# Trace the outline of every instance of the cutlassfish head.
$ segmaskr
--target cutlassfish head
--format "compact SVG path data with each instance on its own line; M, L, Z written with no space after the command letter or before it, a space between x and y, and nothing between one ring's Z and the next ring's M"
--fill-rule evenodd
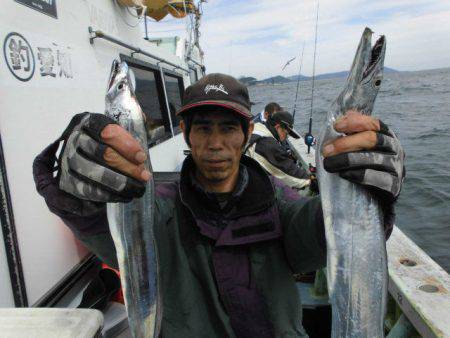
M132 71L124 61L120 62L118 60L114 60L112 64L111 69L107 90L107 97L114 98L120 93L129 90L134 96L135 84L136 84L135 77Z
M130 106L129 108L131 102L136 101L134 96L136 82L134 74L125 61L119 62L118 60L114 60L112 64L110 75L107 88L106 100L106 114L119 122L121 116L125 114L129 114Z
M371 114L375 100L383 78L383 70L386 45L386 40L383 35L378 39L373 47L371 41L373 32L369 28L365 28L363 33L351 68L347 80L347 84L345 89L339 97L337 103L340 107L340 113L342 114L351 109L355 109L367 115Z

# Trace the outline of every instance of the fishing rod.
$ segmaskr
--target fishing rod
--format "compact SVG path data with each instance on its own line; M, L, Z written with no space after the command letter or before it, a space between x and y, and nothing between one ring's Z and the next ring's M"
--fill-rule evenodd
M312 134L312 122L313 104L314 100L315 78L315 67L316 61L317 39L318 20L319 12L319 0L317 0L316 20L315 27L315 42L314 46L313 67L312 83L311 98L311 104L309 120L309 127L308 132L305 136L305 142L308 148L308 155L310 152L310 148L313 144L314 142L314 138Z
M301 56L299 69L297 81L297 85L295 98L293 112L293 119L295 122L295 118L296 110L298 96L300 79L302 66L304 52L305 44L303 43L302 51Z

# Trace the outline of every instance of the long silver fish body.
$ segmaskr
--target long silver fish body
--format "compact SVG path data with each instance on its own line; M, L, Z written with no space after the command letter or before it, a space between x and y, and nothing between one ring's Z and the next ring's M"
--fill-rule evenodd
M333 123L349 110L357 110L367 115L371 114L382 78L386 42L383 35L379 38L373 48L371 44L372 31L367 27L363 33L344 89L334 102L328 114L326 124L321 133L316 151L316 160L325 227L327 246L327 271L328 287L332 309L332 337L378 338L384 337L383 324L386 309L387 289L387 261L382 214L378 204L365 189L340 177L336 174L329 173L323 168L322 147L330 141L344 135L334 130Z
M115 244L126 308L128 313L129 327L134 338L150 338L158 336L159 324L161 319L158 286L158 269L156 243L154 237L154 182L152 177L147 183L145 193L142 198L134 199L128 203L107 203L107 215L111 234ZM147 149L147 137L143 112L134 94L135 80L133 75L125 62L114 61L112 68L106 96L106 115L114 119L123 127L138 139L143 149ZM151 165L148 156L145 165L151 173Z

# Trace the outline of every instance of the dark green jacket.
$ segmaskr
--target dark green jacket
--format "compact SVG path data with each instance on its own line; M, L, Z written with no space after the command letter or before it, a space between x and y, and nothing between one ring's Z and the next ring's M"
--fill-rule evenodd
M241 163L248 169L248 181L243 191L232 196L230 206L222 210L210 198L193 187L188 174L192 169L192 159L188 158L185 162L179 183L167 183L157 184L155 231L162 285L163 313L161 336L165 338L266 337L308 337L302 327L301 305L293 274L312 271L325 266L326 258L323 222L320 199L300 197L292 190L267 174L255 161L244 156ZM88 248L109 265L117 267L114 249L104 209L94 216L78 216L66 212L56 202L50 205L52 211L58 214ZM241 264L248 265L248 274L243 276ZM266 329L260 323L266 322L270 324ZM243 262L236 265L233 257ZM252 301L260 304L255 310Z

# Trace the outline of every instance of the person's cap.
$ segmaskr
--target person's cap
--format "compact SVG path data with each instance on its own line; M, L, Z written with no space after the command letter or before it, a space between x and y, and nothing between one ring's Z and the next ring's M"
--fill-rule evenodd
M274 114L270 117L272 125L273 124L274 125L278 123L288 131L289 135L296 139L300 138L300 136L293 128L294 119L292 115L289 112L285 111L279 111Z
M205 76L195 83L187 88L184 93L182 103L182 107L178 110L177 115L183 115L196 108L202 106L217 106L226 108L231 110L247 120L252 119L251 108L251 104L246 86L234 78L228 75L217 73L213 73Z

